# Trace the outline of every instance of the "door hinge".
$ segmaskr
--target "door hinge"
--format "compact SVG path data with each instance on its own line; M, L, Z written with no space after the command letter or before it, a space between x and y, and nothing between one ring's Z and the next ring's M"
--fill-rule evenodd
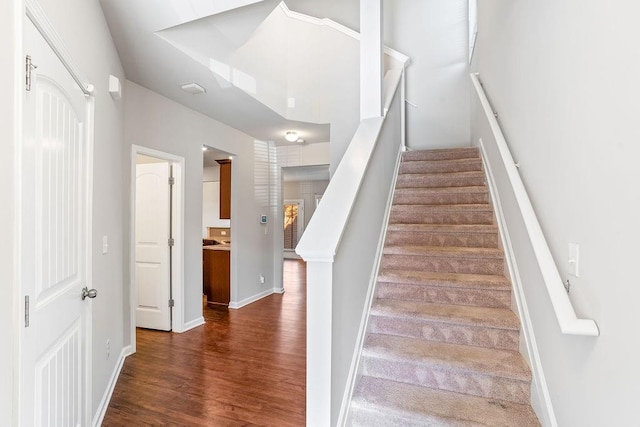
M30 312L29 314L30 308L29 297L27 294L25 297L25 328L28 328L30 319L29 320Z
M176 302L172 299L170 299L168 303L168 304L170 308L174 307L175 303Z
M175 178L172 176L168 178L168 181L169 185L174 185L175 183Z
M30 91L31 89L31 84L32 80L31 73L32 70L37 68L37 66L33 64L32 63L31 57L30 55L26 55L25 65L26 87L26 91Z
M173 247L175 243L174 239L173 238L169 238L168 241L168 245L169 247Z

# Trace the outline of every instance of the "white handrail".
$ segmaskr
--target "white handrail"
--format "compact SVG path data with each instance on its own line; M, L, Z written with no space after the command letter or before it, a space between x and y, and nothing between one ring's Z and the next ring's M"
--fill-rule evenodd
M596 322L591 319L582 319L578 318L570 300L537 218L506 141L482 86L476 73L471 73L471 79L483 110L486 116L496 141L497 146L521 213L548 293L561 330L563 334L591 336L599 336L599 331Z
M355 201L370 159L376 144L384 122L384 117L362 120L337 169L331 180L323 198L306 229L295 250L305 261L323 261L332 262L335 255ZM385 113L401 83L403 71L399 70L390 70L385 77L384 87L385 91Z

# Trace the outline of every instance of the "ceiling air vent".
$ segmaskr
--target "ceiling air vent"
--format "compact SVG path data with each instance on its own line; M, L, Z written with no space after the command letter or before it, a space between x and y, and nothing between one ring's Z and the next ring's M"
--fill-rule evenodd
M194 94L199 94L204 93L206 92L205 88L195 83L188 83L190 84L185 84L181 86L182 90L188 93Z

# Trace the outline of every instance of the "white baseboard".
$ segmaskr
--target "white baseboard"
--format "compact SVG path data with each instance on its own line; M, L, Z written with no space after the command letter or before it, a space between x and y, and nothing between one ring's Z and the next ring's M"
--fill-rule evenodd
M274 293L276 291L272 288L264 291L253 296L240 301L234 301L230 302L229 307L231 309L238 309L257 301Z
M102 399L99 405L93 420L92 425L96 427L101 425L109 405L109 403L116 385L126 357L132 354L132 348L130 345L123 348L121 352Z
M183 333L197 327L202 325L206 323L205 322L204 317L200 317L195 319L191 321L187 322L183 325L183 329L180 331L175 331L173 332L179 333Z
M276 288L272 291L275 293L280 294L284 294L285 292L284 286L283 288Z
M483 140L479 139L479 144L482 154L483 165L486 173L487 181L500 233L501 240L505 254L505 258L508 268L518 312L522 325L522 335L524 339L527 352L527 356L532 372L532 404L543 426L557 427L557 423L541 362L524 291L522 280L520 276L505 217L492 170L486 151Z

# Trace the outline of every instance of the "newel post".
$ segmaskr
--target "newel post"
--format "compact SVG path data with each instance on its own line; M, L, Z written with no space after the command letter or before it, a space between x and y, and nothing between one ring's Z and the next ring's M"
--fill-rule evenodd
M307 357L306 382L307 386L306 395L306 425L326 427L331 425L331 366L332 342L332 290L333 260L307 261Z

